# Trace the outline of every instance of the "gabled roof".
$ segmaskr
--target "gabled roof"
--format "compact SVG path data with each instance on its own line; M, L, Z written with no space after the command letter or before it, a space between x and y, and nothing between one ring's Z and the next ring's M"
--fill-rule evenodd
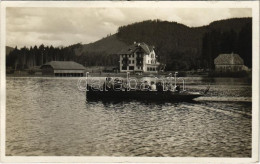
M237 54L233 54L233 53L231 54L221 54L216 58L214 60L214 64L219 65L243 65L244 63L243 59Z
M85 70L85 67L82 65L73 61L52 61L50 62L46 63L40 67L42 68L44 66L48 65L52 67L53 69L58 70Z
M128 46L124 48L116 54L130 54L134 53L137 49L141 48L141 50L143 50L146 54L150 54L150 52L154 49L153 46L149 46L146 44L142 42L143 43L136 43L132 45Z

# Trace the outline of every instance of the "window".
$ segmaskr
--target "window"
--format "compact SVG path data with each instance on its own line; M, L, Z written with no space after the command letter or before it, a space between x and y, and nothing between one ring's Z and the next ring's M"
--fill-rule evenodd
M129 70L134 70L134 66L129 66Z
M133 65L134 64L134 60L132 60Z
M122 70L127 70L127 67L126 66L122 66Z

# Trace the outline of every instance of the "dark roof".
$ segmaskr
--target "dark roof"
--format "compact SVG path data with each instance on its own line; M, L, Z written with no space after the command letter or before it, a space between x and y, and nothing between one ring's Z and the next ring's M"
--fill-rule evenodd
M42 68L44 66L48 65L52 67L53 69L58 70L85 70L85 67L82 65L73 61L52 61L50 62L46 63L40 67Z
M244 63L243 59L237 54L233 54L233 53L231 54L221 54L216 58L214 60L214 64L219 65L243 65Z
M135 44L128 46L124 48L116 54L130 54L134 53L137 49L141 48L146 54L150 54L150 52L155 48L152 46L148 46L147 44L143 43L135 43Z

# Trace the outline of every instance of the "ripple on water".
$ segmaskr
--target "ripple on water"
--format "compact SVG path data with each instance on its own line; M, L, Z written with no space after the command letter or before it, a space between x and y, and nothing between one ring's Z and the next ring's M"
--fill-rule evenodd
M18 156L30 155L53 156L51 155L80 156L163 156L183 157L187 156L202 157L251 157L251 115L252 111L251 94L251 85L224 85L212 84L210 92L205 96L192 103L149 103L135 101L107 103L101 102L86 102L85 97L85 93L77 90L77 79L35 78L7 78L7 97L6 112L7 116L6 131L6 154ZM189 86L188 89L195 90L200 90L206 87L201 82L199 86Z

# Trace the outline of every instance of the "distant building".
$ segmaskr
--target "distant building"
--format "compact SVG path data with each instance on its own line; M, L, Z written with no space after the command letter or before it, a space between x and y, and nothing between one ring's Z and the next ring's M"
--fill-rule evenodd
M62 76L85 76L85 67L82 65L73 61L52 61L45 64L40 67L42 71L42 75Z
M119 68L115 66L89 66L87 67L86 68L86 72L95 73L100 73L105 72L110 73L108 72L112 73L112 72L116 73L120 70L118 70Z
M134 43L134 44L125 48L118 53L120 56L120 72L147 72L154 73L158 72L158 67L160 64L157 60L157 58L153 46L148 46L147 44L143 43Z
M221 54L216 58L214 59L215 69L216 71L221 72L235 72L245 70L247 71L248 69L249 68L245 66L244 63L243 59L237 54L232 53L230 54Z

